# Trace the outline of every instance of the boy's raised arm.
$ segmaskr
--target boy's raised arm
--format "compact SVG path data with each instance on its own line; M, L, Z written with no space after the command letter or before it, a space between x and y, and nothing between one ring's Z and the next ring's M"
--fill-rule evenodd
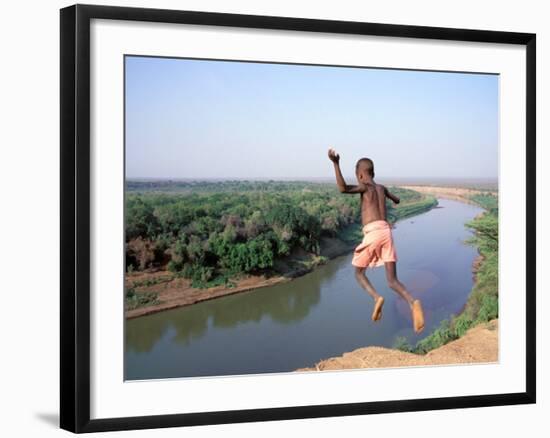
M361 187L356 185L347 185L344 179L340 169L339 162L340 156L333 148L329 148L328 155L329 159L333 162L334 166L335 173L336 179L336 183L341 193L346 193L350 194L363 192L365 190Z

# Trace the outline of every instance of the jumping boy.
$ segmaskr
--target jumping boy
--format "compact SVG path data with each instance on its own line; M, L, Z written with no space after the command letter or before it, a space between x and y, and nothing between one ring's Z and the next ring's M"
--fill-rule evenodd
M381 318L384 299L374 288L365 274L365 269L384 265L388 284L397 293L408 302L410 306L414 330L417 334L424 329L424 320L423 311L420 300L414 299L397 277L396 268L397 259L392 236L391 227L386 218L386 196L396 204L400 202L399 198L388 191L386 187L374 182L374 166L372 160L365 158L359 159L356 164L356 175L359 185L347 185L342 175L339 164L340 157L332 147L328 152L328 156L334 165L337 185L341 193L352 194L360 194L363 240L355 249L352 263L355 268L355 276L360 285L370 294L374 301L374 309L372 315L372 320L377 322Z

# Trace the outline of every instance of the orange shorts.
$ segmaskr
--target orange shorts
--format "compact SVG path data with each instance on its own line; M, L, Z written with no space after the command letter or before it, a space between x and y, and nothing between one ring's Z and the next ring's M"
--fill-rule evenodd
M362 229L364 237L361 243L355 248L352 263L356 267L370 268L374 267L381 266L386 262L393 262L397 261L396 250L395 252L390 224L384 220L377 220L364 225Z

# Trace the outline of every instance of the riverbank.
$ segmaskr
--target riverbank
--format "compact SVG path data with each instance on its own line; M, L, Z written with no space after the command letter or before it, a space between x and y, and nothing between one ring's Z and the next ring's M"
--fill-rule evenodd
M477 325L498 317L498 197L496 193L481 192L469 195L473 202L485 210L484 212L465 224L465 226L473 231L472 237L468 239L467 243L476 247L478 251L478 255L472 264L473 280L474 284L466 302L460 312L441 322L439 326L429 335L413 346L402 340L398 343L400 349L415 353L424 354L434 349L463 336L467 330Z
M354 248L355 244L336 238L323 238L321 242L321 258L302 251L295 251L290 258L277 261L277 268L285 274L272 276L260 275L246 275L241 278L232 280L230 287L223 285L207 288L195 288L191 286L191 280L176 276L169 271L161 270L154 272L142 272L126 274L124 287L156 294L160 303L131 309L125 311L125 317L129 319L171 309L194 304L204 301L286 282L312 271L317 266L328 260L348 253Z
M322 371L352 369L400 367L407 366L447 365L453 364L498 362L498 318L469 329L462 337L430 351L425 354L418 354L392 349L374 346L360 348L336 357L329 358L316 363L313 367L301 368L294 371Z
M447 199L478 205L472 199L473 196L490 194L495 195L497 191L487 190L481 190L466 188L446 187L423 185L402 185L401 188L412 190L426 195L430 195L441 198Z
M125 309L125 317L129 319L193 304L225 296L282 283L306 274L331 259L350 253L362 238L360 224L352 224L339 232L336 237L322 237L320 243L320 254L316 255L302 250L294 250L289 257L276 260L274 264L276 275L246 275L233 279L227 284L222 284L207 288L200 288L192 287L192 281L177 275L165 269L127 273L125 277L125 291L131 290L134 298L147 295L151 297L150 303L141 303L138 307ZM388 212L388 221L393 222L426 212L437 205L436 199L427 195L418 195L413 201L402 203Z
M208 300L213 299L262 287L271 286L286 281L290 280L290 278L280 276L268 278L263 276L249 276L234 282L234 286L229 288L223 285L205 289L195 288L191 287L191 280L187 279L174 277L172 273L168 271L160 271L153 273L142 273L138 276L126 276L126 288L131 287L142 279L150 282L154 282L163 278L170 277L170 280L164 282L162 281L147 288L147 292L152 292L156 294L160 303L155 305L144 306L125 311L125 317L129 319L193 304Z

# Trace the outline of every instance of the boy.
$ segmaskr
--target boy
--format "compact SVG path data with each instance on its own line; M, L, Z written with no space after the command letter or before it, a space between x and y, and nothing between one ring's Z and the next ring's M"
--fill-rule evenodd
M400 202L399 198L388 191L386 187L374 182L374 166L372 160L365 158L358 159L356 166L356 175L359 185L347 185L342 175L339 164L340 157L332 147L328 152L328 156L334 165L337 185L341 193L354 194L360 194L361 204L362 229L364 237L362 243L357 246L351 263L355 266L355 275L358 282L371 296L374 300L373 321L378 321L381 317L384 298L379 295L366 276L365 271L367 267L385 266L387 282L390 287L409 303L415 332L420 333L424 327L424 320L423 311L420 300L414 299L397 277L396 270L396 263L397 259L392 237L391 227L386 218L386 196L396 204Z

